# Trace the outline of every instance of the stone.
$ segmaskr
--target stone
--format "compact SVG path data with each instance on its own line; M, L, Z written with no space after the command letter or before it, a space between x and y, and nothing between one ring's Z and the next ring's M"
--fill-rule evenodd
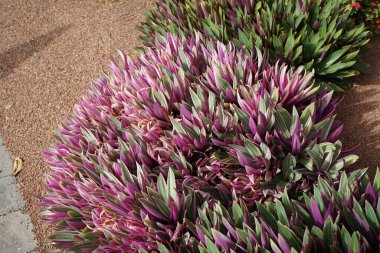
M17 185L16 180L13 176L8 176L10 177L6 177L0 178L0 215L3 215L8 213L11 212L22 209L24 205L24 202L21 193L20 193Z
M3 216L0 216L0 226L1 230L0 243L0 248L2 253L28 253L33 251L37 249L37 244L33 233L30 219L28 215L23 213L20 210L15 212L9 213Z
M2 140L0 136L0 178L12 175L13 165L12 161L4 146L2 144Z

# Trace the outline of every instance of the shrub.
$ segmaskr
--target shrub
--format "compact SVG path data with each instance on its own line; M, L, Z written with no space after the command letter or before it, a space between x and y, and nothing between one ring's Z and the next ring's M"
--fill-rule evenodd
M380 3L376 0L364 0L360 1L353 2L349 5L352 7L353 11L352 17L360 24L361 23L365 23L368 28L379 34L380 30Z
M241 1L233 0L219 1L205 0L201 1L191 0L172 1L168 0L156 0L157 8L150 11L145 22L141 27L143 34L142 39L147 46L152 46L152 38L154 34L178 33L193 34L197 30L214 39L226 43L233 41L236 46L245 47L252 50L256 47L267 50L272 64L279 60L294 66L304 65L307 70L315 69L317 80L335 89L345 87L343 79L358 75L362 65L357 63L361 48L368 42L369 33L363 25L356 25L350 16L352 10L348 5L346 0L321 0L311 1L307 0L295 1L291 0L259 1Z
M196 244L199 252L282 252L286 253L295 252L380 252L380 171L377 172L374 182L370 183L364 170L354 172L348 177L344 172L338 185L334 186L320 178L314 187L313 194L309 196L305 194L301 200L290 200L286 192L277 203L269 202L264 204L256 203L257 211L253 213L249 212L243 203L234 202L232 209L228 210L217 202L209 207L204 206L198 210L199 216L195 223L189 223L192 231L198 238Z
M341 144L337 139L342 128L333 118L337 102L332 97L332 93L313 85L312 74L301 74L302 69L293 70L281 65L269 66L258 50L253 58L235 49L233 45L209 43L197 34L191 38L180 38L176 36L158 37L154 49L149 49L135 62L121 54L123 62L111 64L109 72L93 84L88 93L75 108L74 113L59 130L57 143L43 154L52 170L47 177L48 193L43 197L44 216L57 232L52 237L53 245L62 250L86 252L131 252L157 249L157 245L170 248L174 252L192 252L194 235L187 221L195 221L198 217L197 208L218 202L229 208L235 199L240 199L250 210L254 209L255 201L273 200L280 197L285 188L291 197L312 190L314 182L320 177L330 180L338 177L340 170L357 160L355 155L341 156Z

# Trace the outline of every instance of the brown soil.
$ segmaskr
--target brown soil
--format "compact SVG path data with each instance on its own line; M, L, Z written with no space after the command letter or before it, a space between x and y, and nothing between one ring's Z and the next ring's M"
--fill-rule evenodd
M345 98L339 108L338 117L344 124L343 135L341 139L344 146L347 148L353 147L359 144L359 148L355 153L361 157L353 168L368 168L369 173L373 177L378 166L380 166L380 38L379 36L372 39L369 50L363 58L364 62L368 63L371 70L371 74L364 74L354 80L353 79L354 87L344 93Z
M43 173L49 170L40 156L41 151L47 148L54 139L54 131L71 110L80 95L84 93L90 81L98 76L101 68L114 53L114 48L119 48L130 55L137 55L133 48L138 45L136 26L143 18L143 13L149 6L149 1L139 0L90 0L84 1L62 0L48 1L2 0L0 4L0 81L0 130L5 142L13 157L21 157L24 161L24 168L17 177L27 205L27 210L31 215L36 235L42 251L46 251L46 239L50 231L40 220L39 209L34 205L37 201L35 197L43 194ZM339 117L345 124L343 142L347 148L359 143L362 147L357 151L361 158L358 163L358 167L369 167L372 173L380 162L380 124L380 60L380 37L370 43L373 47L365 60L372 66L372 74L354 80L357 86L344 93L346 98L340 107Z
M37 201L36 196L43 194L43 173L49 170L39 154L53 142L55 129L72 109L79 96L84 93L91 80L97 78L102 67L106 65L111 55L115 55L115 48L119 48L130 55L137 55L134 49L138 44L138 33L135 26L143 20L143 14L149 7L149 0L89 0L85 1L63 0L48 1L44 0L2 0L0 5L0 131L7 147L13 157L21 157L24 161L24 168L17 178L26 202L26 209L31 215L35 233L42 251L46 251L46 239L50 231L40 220L39 209L34 205Z

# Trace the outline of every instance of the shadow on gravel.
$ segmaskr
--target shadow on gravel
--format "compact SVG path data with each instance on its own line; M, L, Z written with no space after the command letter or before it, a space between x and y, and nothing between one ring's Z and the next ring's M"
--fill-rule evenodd
M10 74L21 64L35 53L41 50L50 44L54 39L58 37L70 28L72 26L64 26L55 29L44 35L39 36L25 43L17 45L6 51L0 54L0 78L4 78Z
M374 177L377 167L380 167L380 63L379 59L380 51L380 37L376 37L371 41L370 48L367 53L362 59L369 65L371 70L371 74L364 74L352 81L358 86L344 92L344 99L339 108L338 117L344 124L344 129L342 135L342 141L345 148L351 148L360 143L359 149L355 153L361 157L354 168L364 168L368 167L369 174Z
M360 159L356 164L354 168L369 168L369 174L374 177L377 166L380 166L380 132L379 134L380 119L375 112L380 110L380 106L378 100L374 96L379 93L379 89L370 88L365 90L358 88L346 92L344 100L340 106L338 113L338 118L344 123L344 129L342 135L342 142L345 148L351 148L359 144L360 145L358 149L355 153L359 155Z

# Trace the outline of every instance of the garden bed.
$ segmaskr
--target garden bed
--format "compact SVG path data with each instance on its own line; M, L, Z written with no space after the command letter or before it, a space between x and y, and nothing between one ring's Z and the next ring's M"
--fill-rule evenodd
M61 1L50 3L41 0L27 5L22 1L0 2L0 9L5 10L0 15L1 32L8 35L0 43L0 132L4 138L5 144L13 156L22 158L25 165L17 178L27 205L27 210L31 215L36 235L42 251L47 249L45 243L50 231L40 219L40 213L35 196L44 195L44 180L42 174L49 170L41 158L41 152L54 141L54 131L88 87L88 83L99 76L100 67L107 64L116 46L132 57L137 55L133 48L139 45L137 37L139 33L134 27L143 20L142 14L149 6L148 1L130 0L111 3L100 1L71 2ZM345 147L352 147L360 144L358 151L360 158L354 168L369 167L370 175L374 176L377 167L380 163L380 136L380 62L377 57L380 53L380 39L375 37L370 44L371 48L364 60L371 65L372 73L354 79L355 87L344 92L345 98L339 108L338 117L345 124L342 140Z

